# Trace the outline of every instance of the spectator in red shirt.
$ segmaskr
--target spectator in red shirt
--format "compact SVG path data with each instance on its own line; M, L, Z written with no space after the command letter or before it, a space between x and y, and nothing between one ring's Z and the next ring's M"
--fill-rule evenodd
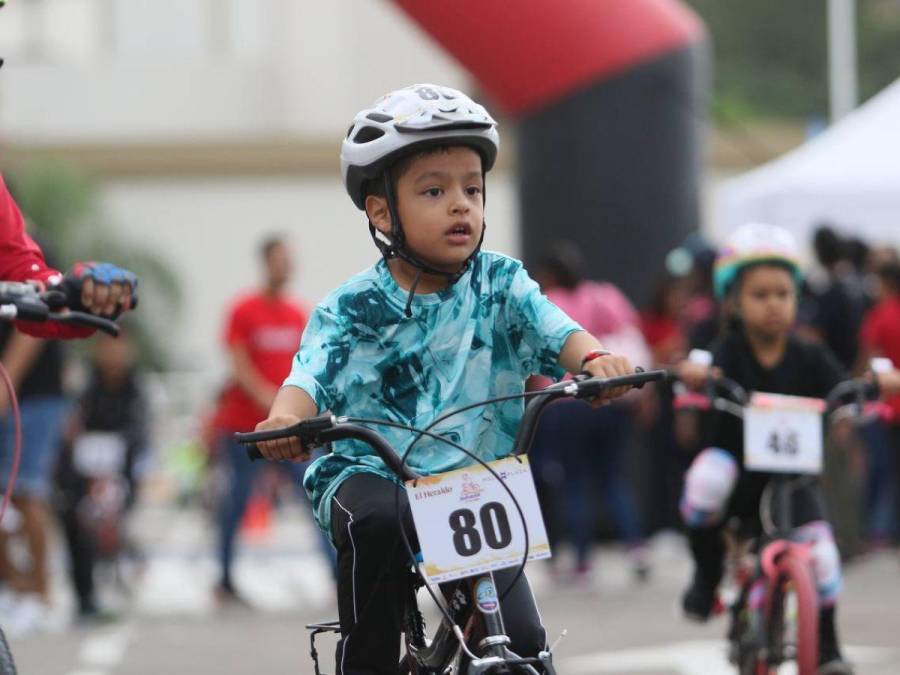
M682 329L681 320L688 298L688 290L684 278L665 274L657 283L650 306L640 316L641 328L652 353L655 365L669 365L678 361L687 352L687 340Z
M900 367L900 262L888 262L879 267L878 274L881 285L880 299L865 318L861 330L860 341L865 360L875 356L888 358L892 361L894 368ZM896 473L895 487L900 489L900 396L895 396L887 401L892 412L891 427L894 448ZM895 527L895 540L900 544L900 497L895 497L896 510Z
M307 309L298 302L287 297L285 291L292 272L292 263L288 246L280 238L269 238L261 246L261 255L264 265L264 282L260 290L242 295L231 305L225 327L224 340L230 359L230 382L223 393L216 417L221 437L221 453L229 472L229 486L224 493L219 513L221 578L216 589L217 598L221 601L239 600L232 577L232 568L237 530L245 511L256 474L264 463L253 463L247 458L246 449L232 440L232 432L251 430L268 415L268 411L278 389L288 374L308 317ZM299 484L303 468L300 464L281 464L291 475L291 479Z
M231 382L223 397L222 420L227 429L233 431L245 431L267 417L269 408L277 391L290 369L290 364L307 321L308 312L304 306L285 295L285 287L290 278L292 265L289 250L282 240L273 238L266 241L261 250L265 268L264 288L238 297L229 312L224 337L231 363Z

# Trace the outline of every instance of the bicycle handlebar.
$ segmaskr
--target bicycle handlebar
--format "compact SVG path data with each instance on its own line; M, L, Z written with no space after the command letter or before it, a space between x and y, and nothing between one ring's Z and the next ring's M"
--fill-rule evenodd
M350 422L348 418L331 415L319 415L282 429L234 434L234 439L240 444L249 446L246 451L251 460L262 459L264 455L255 447L258 442L296 437L308 449L338 440L355 439L369 444L392 471L404 480L413 480L420 477L400 460L400 456L381 435L367 427ZM583 376L553 385L534 397L525 410L514 447L519 453L528 450L521 442L527 438L530 445L539 415L545 405L551 401L562 397L583 398L593 397L605 390L625 386L641 387L647 382L662 380L669 376L665 370L652 371L640 371L630 375L608 378L587 378Z
M330 415L322 415L304 420L290 427L267 431L240 433L234 435L235 440L244 445L248 445L247 452L251 460L263 459L261 452L255 447L257 442L295 437L299 439L305 448L312 448L334 441L350 439L360 440L371 446L390 469L399 477L405 481L416 479L420 477L401 461L400 457L380 434L367 427L349 422L347 418Z
M880 395L880 388L876 379L869 380L861 378L855 378L838 383L828 394L825 399L828 413L833 412L850 399L850 403L862 407L862 404L868 401L877 399Z
M115 321L84 312L69 310L66 305L66 297L63 292L55 289L41 291L34 285L24 282L0 281L0 320L23 320L39 322L49 321L65 324L73 324L97 329L115 337L120 334L120 327Z
M825 414L829 415L848 402L861 406L864 402L878 398L880 394L880 389L876 380L869 380L862 378L854 378L840 382L832 388L825 398L826 406ZM724 398L726 402L743 407L749 403L750 397L747 391L735 381L724 376L712 378L707 382L706 396L714 403L716 398ZM731 413L731 407L726 405L720 406L713 407L722 412ZM677 375L672 372L672 377L677 379Z
M548 403L563 397L580 398L588 398L596 396L605 390L622 386L631 386L641 388L648 382L670 379L670 374L664 370L645 371L638 367L634 374L610 378L588 378L583 375L578 375L572 380L556 383L543 390L544 395L537 395L526 407L514 444L515 451L525 454L532 443L539 416Z

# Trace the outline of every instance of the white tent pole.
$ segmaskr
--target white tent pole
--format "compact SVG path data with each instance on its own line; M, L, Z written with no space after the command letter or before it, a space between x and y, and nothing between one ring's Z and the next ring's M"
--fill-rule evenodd
M830 107L831 121L836 122L855 108L857 103L856 25L855 0L828 0L828 38Z

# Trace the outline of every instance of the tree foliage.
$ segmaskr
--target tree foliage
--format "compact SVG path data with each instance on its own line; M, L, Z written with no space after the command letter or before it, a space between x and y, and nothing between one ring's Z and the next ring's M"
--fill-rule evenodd
M715 111L720 120L730 117L780 117L795 118L828 117L828 49L827 0L685 0L705 21L713 43ZM860 101L869 98L900 76L900 0L857 0L857 40Z
M89 177L74 167L64 163L42 162L31 166L8 177L17 202L28 220L35 226L38 235L56 257L55 264L66 270L76 261L108 260L135 272L140 280L138 311L127 319L129 329L139 346L140 358L144 365L153 368L164 368L167 356L161 339L166 327L154 325L153 307L166 309L158 315L172 317L178 312L181 296L180 283L176 273L166 261L154 251L123 238L114 225L106 220L98 206L96 187Z

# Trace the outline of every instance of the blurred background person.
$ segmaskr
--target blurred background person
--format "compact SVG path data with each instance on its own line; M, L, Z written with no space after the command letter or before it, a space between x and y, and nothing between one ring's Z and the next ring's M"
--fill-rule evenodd
M91 346L89 379L69 420L64 448L57 469L57 509L63 529L69 556L69 576L77 602L77 617L83 621L102 621L115 617L107 609L100 606L95 588L98 560L110 563L113 580L125 584L123 565L125 556L135 557L138 553L127 535L126 518L136 501L139 488L139 465L148 448L149 410L135 359L135 350L128 334L124 332L117 338L98 335Z
M650 464L657 469L648 473L646 493L648 502L647 507L651 520L648 524L651 530L664 529L679 529L681 525L678 508L682 477L688 461L677 438L676 420L672 406L673 397L671 385L661 384L654 388L652 396L655 403L652 413L643 418L642 433ZM656 280L649 301L640 314L640 326L652 355L653 368L668 368L688 351L688 339L684 323L685 311L691 297L691 283L687 274L694 262L690 256L683 265L667 265Z
M4 627L11 636L49 628L50 618L49 546L53 519L50 504L53 471L57 460L66 412L69 404L63 390L62 376L64 347L59 341L38 339L18 332L11 322L0 322L0 360L7 371L16 390L21 418L21 456L12 501L17 518L5 519L0 529L0 580L4 588L0 612L4 617ZM14 447L14 427L6 387L0 387L0 485L5 486L12 470ZM22 539L25 556L12 557L14 535ZM51 267L56 264L44 245L37 238Z
M895 514L892 522L894 542L900 544L900 439L900 397L890 398L884 417L889 423L888 427L879 425L870 433L870 468L866 496L871 512L879 504L895 505ZM860 335L861 360L864 368L872 357L888 358L895 368L900 362L900 261L884 262L878 271L879 285L879 297L877 303L866 315ZM890 520L883 518L872 523L875 527L874 537L889 535L891 528Z
M859 240L855 242L844 239L829 225L823 224L816 229L813 238L813 247L820 270L809 279L809 292L800 310L799 322L803 324L803 333L808 337L824 343L847 370L852 369L857 361L859 331L867 302L860 269L867 249Z
M275 394L290 370L290 365L307 322L308 312L305 305L287 296L287 284L293 272L293 265L289 248L283 239L277 236L265 239L259 249L263 272L262 284L258 290L242 294L233 302L227 314L224 332L224 342L229 354L230 381L222 395L216 417L219 436L219 459L225 464L225 478L218 511L218 546L220 577L215 589L216 599L222 603L246 604L237 591L232 574L238 529L246 510L256 477L267 463L249 461L246 449L231 438L234 432L252 430L258 422L266 418ZM279 467L286 472L299 493L303 493L301 483L306 464L280 463Z
M663 350L675 346L675 353L687 347L701 349L713 340L719 328L719 308L713 292L713 265L717 250L701 232L693 232L685 238L681 245L669 252L664 260L667 274L656 288L650 307L642 314L642 320L646 322L646 335L657 345L675 325L679 326L685 342L680 344L660 345ZM677 297L682 289L674 289L675 296L663 297L668 289L662 286L675 278L683 288L686 298ZM671 302L675 305L666 310L666 304ZM664 330L660 336L655 333L660 329ZM662 357L668 354L657 354Z
M550 405L541 416L532 450L538 480L544 484L545 508L553 512L549 519L554 538L567 540L575 550L575 566L570 578L577 583L590 583L592 571L591 556L598 523L597 508L599 501L615 533L627 547L636 579L645 580L650 570L641 519L632 490L623 472L623 460L631 435L635 399L626 400L597 409L582 401L562 401ZM584 257L572 242L560 241L553 246L534 274L545 295L601 342L610 351L626 355L632 364L649 364L650 356L639 327L637 313L622 292L611 283L591 281L587 276ZM533 387L547 386L543 378L533 378ZM557 577L564 573L556 568Z
M653 358L654 365L673 364L687 352L687 339L683 326L683 315L690 297L690 287L686 276L672 274L668 270L657 279L649 305L640 313L640 326Z

